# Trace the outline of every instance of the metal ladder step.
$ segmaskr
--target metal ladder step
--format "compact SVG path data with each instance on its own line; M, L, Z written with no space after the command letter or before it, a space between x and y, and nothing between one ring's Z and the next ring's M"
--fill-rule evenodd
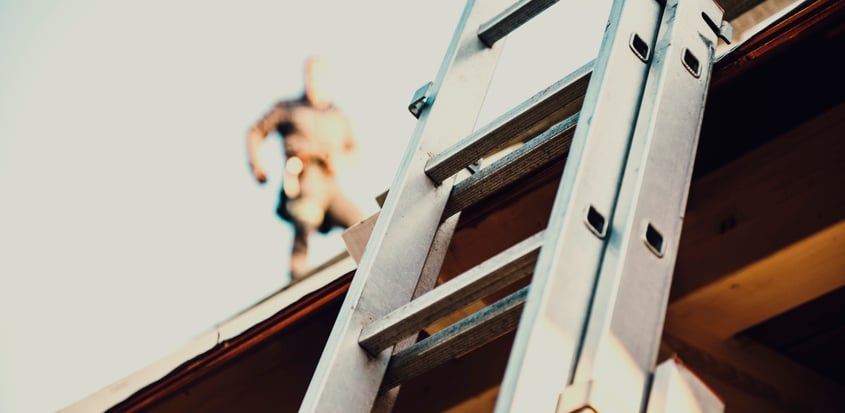
M579 115L575 114L554 126L490 165L456 183L444 210L442 221L461 211L474 205L507 186L536 172L544 169L551 164L564 158L568 153Z
M451 280L435 288L383 317L364 327L359 338L359 344L371 354L376 354L400 340L421 330L441 318L475 301L498 291L502 288L531 274L544 238L544 233L540 232L522 241Z
M479 129L429 160L426 165L425 172L437 185L482 158L518 142L524 142L577 113L581 108L584 96L591 77L593 63L588 63Z
M521 0L516 3L501 13L479 27L478 36L481 41L489 47L512 32L532 18L536 16L557 2L559 0Z
M398 353L392 357L380 389L381 393L392 388L407 380L424 373L454 358L472 351L516 329L530 287L525 287L505 297Z

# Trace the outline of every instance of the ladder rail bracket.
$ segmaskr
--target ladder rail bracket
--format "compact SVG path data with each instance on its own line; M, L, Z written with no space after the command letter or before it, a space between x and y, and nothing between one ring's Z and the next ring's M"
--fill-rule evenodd
M433 88L434 82L430 81L416 90L408 107L408 109L415 118L419 119L423 109L430 104L429 100L431 92Z

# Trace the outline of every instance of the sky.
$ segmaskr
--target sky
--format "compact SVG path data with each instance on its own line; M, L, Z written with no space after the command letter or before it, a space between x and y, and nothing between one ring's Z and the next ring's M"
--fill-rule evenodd
M280 139L267 139L260 154L270 177L265 185L256 184L247 165L245 131L279 99L297 96L302 90L302 63L309 54L322 54L333 65L338 106L348 113L361 140L363 155L359 170L343 178L367 216L377 211L376 196L388 188L417 121L406 110L415 89L435 78L465 2L453 0L409 1L366 0L362 1L246 0L235 2L185 0L1 0L0 5L0 413L56 411L157 360L283 287L288 282L287 263L292 232L274 213L281 181ZM477 125L482 125L595 57L609 8L609 1L569 0L559 3L509 37ZM338 232L312 238L311 263L317 264L344 251Z

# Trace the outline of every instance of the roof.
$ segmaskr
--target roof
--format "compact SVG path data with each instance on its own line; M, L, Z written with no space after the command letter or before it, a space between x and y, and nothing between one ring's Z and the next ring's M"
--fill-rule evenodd
M283 331L309 317L314 311L343 296L348 286L355 268L355 263L348 254L343 253L330 260L312 272L310 276L273 294L246 310L225 321L168 355L148 366L61 410L68 413L114 410L120 411L131 400L132 410L141 409L156 402L160 398L178 391L186 383L196 379L243 353L251 351L268 337Z

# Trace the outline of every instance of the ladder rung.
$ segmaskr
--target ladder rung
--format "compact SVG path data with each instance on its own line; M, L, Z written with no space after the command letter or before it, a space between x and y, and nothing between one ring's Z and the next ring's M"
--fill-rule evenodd
M455 357L465 354L494 340L516 329L530 286L526 286L514 293L484 308L462 320L417 343L392 357L380 389L383 392L436 367Z
M550 163L564 158L568 152L579 114L575 114L554 126L542 134L492 164L469 176L456 184L453 188L452 193L443 213L443 220L477 203L490 195L536 171L547 167Z
M530 98L434 157L427 162L425 172L432 180L438 184L481 158L504 148L514 143L525 142L555 124L571 116L580 110L585 92L591 76L593 63L590 62Z
M524 277L532 273L544 235L542 231L531 236L447 282L364 327L359 338L359 344L371 354L377 354L402 339L418 332L435 321Z
M496 42L509 34L529 20L542 12L557 2L559 0L521 0L479 27L478 36L481 41L490 48Z

